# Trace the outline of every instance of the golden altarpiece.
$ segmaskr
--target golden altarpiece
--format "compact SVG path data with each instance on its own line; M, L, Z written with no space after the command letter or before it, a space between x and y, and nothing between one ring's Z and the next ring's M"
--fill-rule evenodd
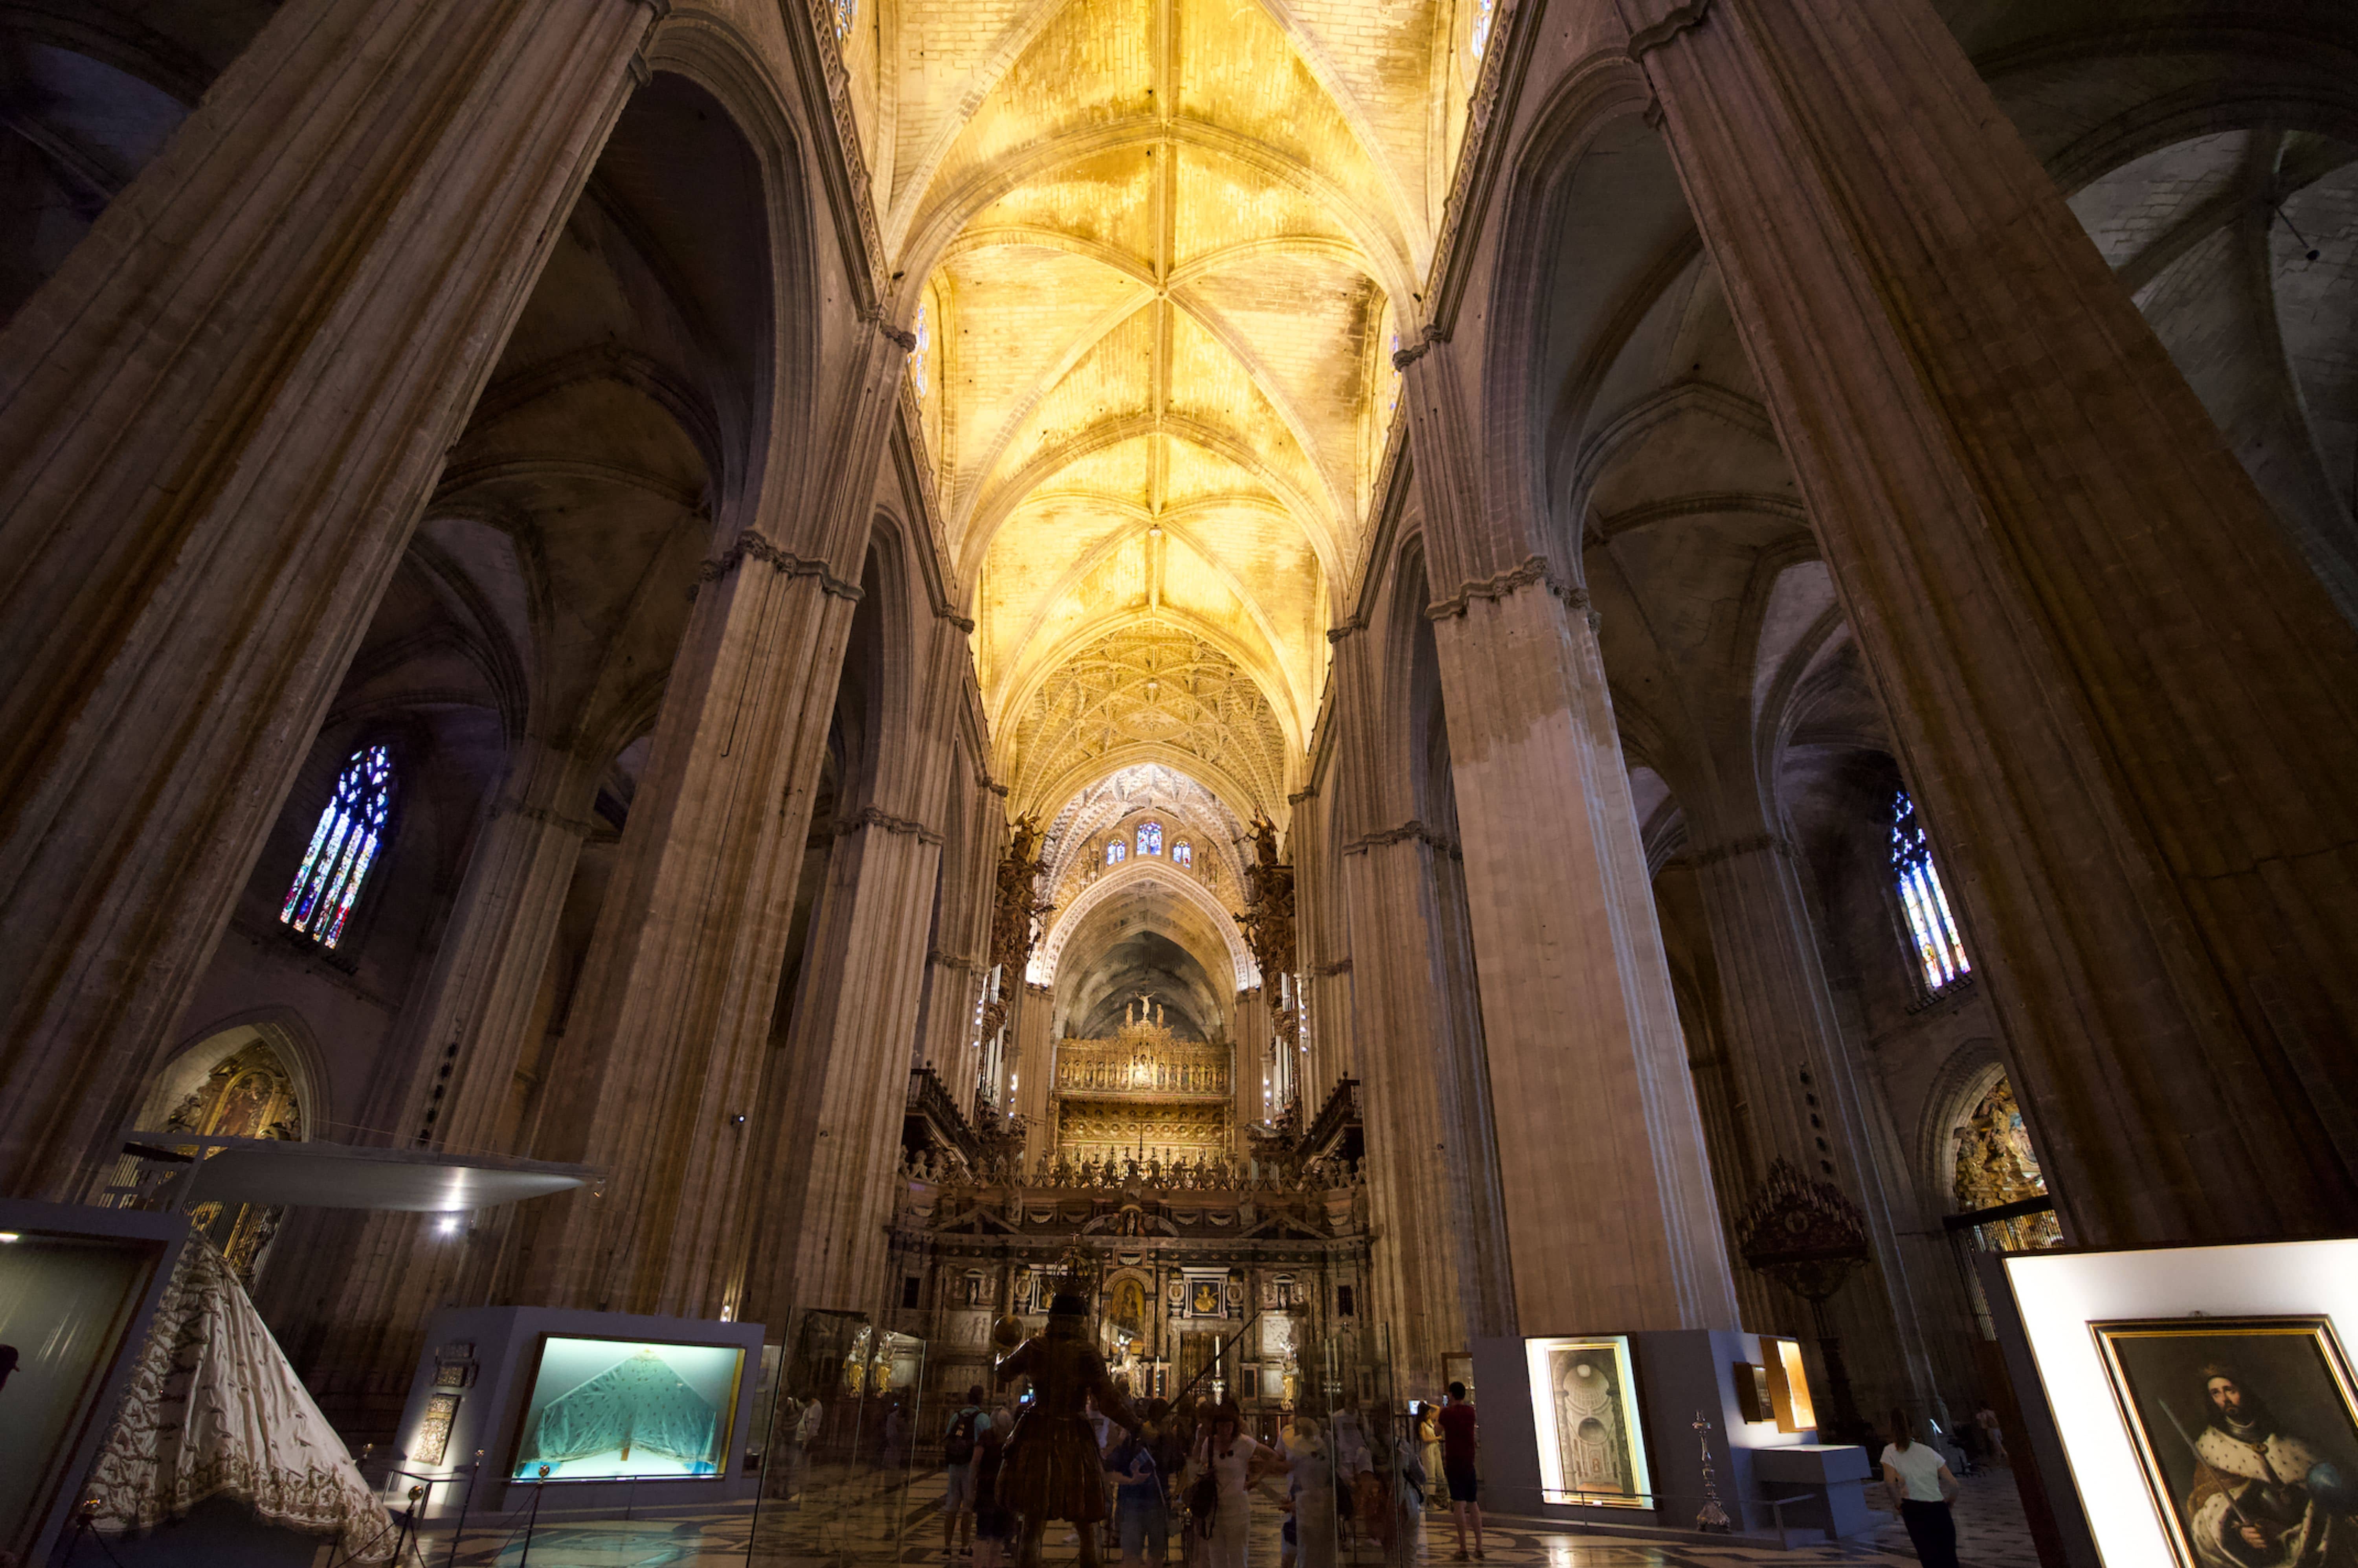
M1360 1133L1356 1084L1346 1080L1305 1131L1272 1133L1237 1122L1234 1045L1177 1039L1147 1004L1133 1002L1114 1038L1058 1042L1044 1149L1027 1162L1020 1134L978 1131L914 1074L903 1195L894 1229L892 1330L927 1341L926 1383L946 1397L989 1379L991 1324L1012 1313L1033 1332L1044 1326L1051 1296L1079 1259L1092 1280L1098 1335L1116 1379L1138 1397L1170 1396L1186 1387L1236 1397L1250 1411L1271 1413L1336 1381L1337 1361L1355 1362L1367 1300L1368 1203L1357 1161Z

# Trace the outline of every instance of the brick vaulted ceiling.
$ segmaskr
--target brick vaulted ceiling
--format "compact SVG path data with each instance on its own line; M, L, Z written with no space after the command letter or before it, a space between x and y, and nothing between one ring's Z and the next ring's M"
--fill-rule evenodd
M1070 793L1147 756L1185 766L1184 736L1206 728L1193 709L1163 725L1130 710L1155 692L1184 705L1217 684L1266 714L1234 713L1224 732L1266 734L1295 773L1325 679L1332 593L1357 547L1398 389L1389 353L1432 254L1488 6L1474 0L859 0L844 17L844 53L894 268L922 283L923 344L911 362L998 750L996 773ZM1183 647L1190 673L1172 682L1129 671L1121 723L1042 723L1043 704L1121 648ZM1287 778L1261 766L1202 770L1233 810L1283 818ZM1053 817L1063 799L1011 802Z

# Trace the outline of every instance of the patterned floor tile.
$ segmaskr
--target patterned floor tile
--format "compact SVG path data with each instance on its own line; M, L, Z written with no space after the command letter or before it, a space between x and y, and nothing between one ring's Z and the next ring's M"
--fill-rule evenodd
M631 1518L515 1517L472 1519L455 1554L448 1530L427 1531L419 1551L405 1557L408 1568L717 1568L747 1563L752 1568L849 1568L855 1564L899 1563L903 1568L970 1568L971 1558L943 1558L937 1510L943 1485L937 1471L898 1487L841 1486L792 1511L766 1503L758 1519L751 1504L636 1515ZM1864 1539L1778 1550L1755 1546L1646 1539L1503 1519L1485 1531L1485 1568L1740 1568L1773 1563L1784 1568L1874 1568L1915 1563L1903 1529L1895 1523ZM1968 1478L1957 1509L1961 1557L1965 1568L2039 1568L2011 1474L1998 1471ZM1454 1566L1455 1534L1445 1515L1433 1514L1406 1560L1416 1568ZM1251 1568L1277 1568L1282 1515L1274 1506L1255 1506ZM1336 1568L1386 1568L1384 1552L1363 1541L1339 1550ZM1077 1548L1055 1528L1043 1554L1048 1568L1077 1563Z

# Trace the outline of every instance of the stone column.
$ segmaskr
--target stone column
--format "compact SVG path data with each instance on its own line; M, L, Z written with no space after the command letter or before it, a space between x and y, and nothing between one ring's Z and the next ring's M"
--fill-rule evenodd
M0 1191L58 1198L75 1192L147 1082L155 1055L193 989L444 460L630 88L629 64L663 5L648 0L288 0L0 340Z
M748 1205L738 1249L748 1261L741 1319L763 1321L783 1337L793 1310L812 1307L882 1311L887 1247L927 932L931 924L944 835L936 828L948 799L957 665L968 656L965 637L946 620L932 621L903 703L883 689L867 691L871 724L898 717L907 729L882 735L852 808L838 822L827 880L819 895L788 1038L764 1071L752 1139L761 1155L749 1175ZM877 607L891 625L890 604Z
M1480 1003L1517 1326L1526 1335L1600 1328L1735 1328L1736 1302L1660 931L1601 661L1582 594L1554 582L1535 557L1520 568L1468 584L1433 606L1463 854L1469 923L1481 969Z
M786 1045L767 1074L759 1116L763 1155L755 1169L749 1283L742 1316L784 1329L789 1311L802 1307L877 1310L908 1076L908 1045L914 1027L924 942L941 838L932 828L870 806L839 823Z
M1437 1394L1449 1354L1468 1352L1473 1337L1513 1333L1514 1308L1473 954L1464 918L1462 875L1454 841L1415 817L1377 755L1388 731L1377 723L1370 648L1378 634L1362 629L1337 641L1333 682L1337 741L1332 794L1347 827L1340 864L1332 874L1346 907L1352 949L1383 957L1338 980L1354 987L1350 1022L1361 1089L1371 1238L1369 1312L1392 1328L1392 1355L1416 1393Z
M2111 1245L2342 1231L2358 1201L2358 1084L2337 1045L2358 1028L2358 633L2342 618L1928 0L1755 0L1740 6L1617 0L1656 96L1682 178L1936 838L2071 1238Z
M688 1316L719 1316L741 1287L744 1173L798 875L857 588L820 562L804 560L749 529L708 566L666 693L645 778L638 792L585 962L565 1058L552 1065L538 1155L593 1163L608 1173L601 1192L538 1199L522 1217L523 1247L509 1264L509 1294L519 1301ZM922 923L910 964L922 956Z

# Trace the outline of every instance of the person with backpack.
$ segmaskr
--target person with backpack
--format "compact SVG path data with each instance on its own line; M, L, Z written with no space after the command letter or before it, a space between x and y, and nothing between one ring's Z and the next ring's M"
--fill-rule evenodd
M979 1386L968 1389L965 1404L953 1415L944 1438L944 1465L946 1483L943 1505L945 1558L971 1553L971 1545L957 1539L962 1533L971 1533L977 1503L974 1460L983 1436L991 1427L990 1416L980 1408L985 1391Z
M1161 1568L1167 1554L1170 1519L1163 1474L1156 1456L1162 1433L1151 1404L1143 1426L1108 1451L1104 1461L1108 1477L1117 1485L1114 1520L1123 1568Z

